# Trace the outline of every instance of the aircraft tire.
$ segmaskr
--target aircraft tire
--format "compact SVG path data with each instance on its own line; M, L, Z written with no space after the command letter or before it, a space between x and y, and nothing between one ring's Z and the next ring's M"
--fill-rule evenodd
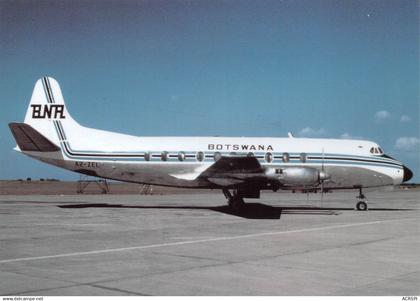
M367 203L363 201L359 201L356 205L357 210L360 211L365 211L369 208L368 207Z

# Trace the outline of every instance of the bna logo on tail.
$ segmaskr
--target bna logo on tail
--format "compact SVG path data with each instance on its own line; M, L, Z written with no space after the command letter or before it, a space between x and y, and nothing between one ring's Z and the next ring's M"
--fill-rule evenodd
M58 82L54 79L50 77L43 77L36 82L28 108L25 116L24 123L10 123L9 126L16 140L19 149L23 151L57 151L61 142L65 140L64 136L58 134L58 128L66 128L70 129L80 128L80 125L72 118L67 110Z

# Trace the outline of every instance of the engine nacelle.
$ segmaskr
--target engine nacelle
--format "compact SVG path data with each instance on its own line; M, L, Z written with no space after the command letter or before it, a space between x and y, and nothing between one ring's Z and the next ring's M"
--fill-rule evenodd
M323 179L327 177L321 170L321 172L315 168L307 167L286 167L284 168L272 168L266 171L267 176L278 181L283 186L303 187L314 186L318 185Z

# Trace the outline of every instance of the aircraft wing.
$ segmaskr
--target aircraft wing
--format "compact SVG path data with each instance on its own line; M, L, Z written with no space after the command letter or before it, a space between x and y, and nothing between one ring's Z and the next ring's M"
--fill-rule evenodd
M220 186L231 186L239 184L247 181L253 178L257 178L261 177L264 171L257 159L255 157L247 156L226 156L222 157L200 174L199 178L208 180L208 181Z

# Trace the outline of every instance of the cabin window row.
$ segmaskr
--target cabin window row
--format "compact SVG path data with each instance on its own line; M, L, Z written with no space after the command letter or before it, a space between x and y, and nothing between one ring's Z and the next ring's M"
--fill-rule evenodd
M289 153L285 153L287 152L283 153L281 157L282 161L282 162L287 163L290 161L290 157ZM266 153L265 157L265 161L268 163L271 163L274 159L274 157L272 153ZM304 163L307 161L307 157L306 153L301 153L299 156L300 161L303 163Z
M160 154L160 159L163 161L167 161L171 158L177 157L178 160L182 162L187 158L185 152L180 152L176 155L170 155L166 150ZM202 162L206 157L204 153L200 151L196 153L195 157L197 161ZM269 152L265 154L264 158L267 163L271 163L274 159L274 155ZM284 152L281 157L283 163L287 163L290 161L290 157L289 153ZM307 160L307 156L306 153L301 153L299 157L300 161L304 164ZM215 161L219 160L223 155L219 152L215 152L212 157ZM148 152L144 154L145 161L151 161L152 155ZM251 152L246 155L249 156L254 156L254 153ZM233 156L237 154L233 152L228 155Z

